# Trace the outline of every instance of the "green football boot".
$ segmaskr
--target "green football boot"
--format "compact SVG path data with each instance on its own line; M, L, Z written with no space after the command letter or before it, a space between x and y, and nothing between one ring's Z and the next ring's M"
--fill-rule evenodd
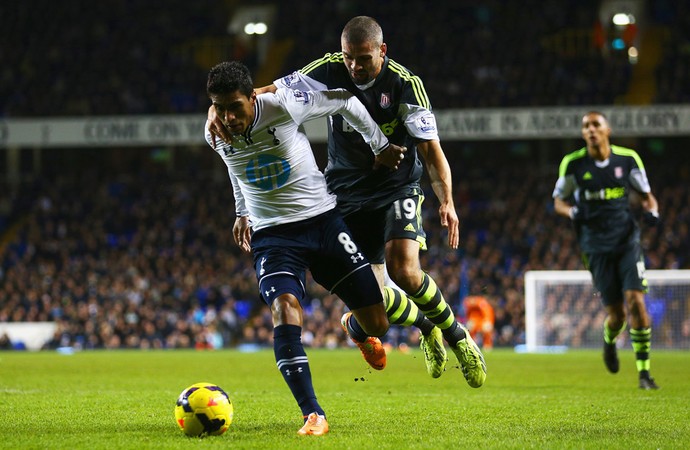
M438 327L434 327L427 337L421 333L420 338L420 347L423 352L428 374L433 378L437 378L441 376L445 369L446 363L448 359L446 350L443 341L443 335L441 331Z
M469 332L462 324L461 326L465 332L466 337L457 343L453 350L460 364L464 376L468 384L474 388L479 388L484 384L486 377L486 366L484 358L479 348L471 336Z

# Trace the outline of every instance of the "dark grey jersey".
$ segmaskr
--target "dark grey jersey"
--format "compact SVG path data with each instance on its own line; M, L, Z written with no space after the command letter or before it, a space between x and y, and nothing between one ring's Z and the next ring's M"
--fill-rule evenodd
M312 62L299 71L275 81L276 86L321 89L343 88L354 94L365 106L369 113L392 143L407 147L408 151L398 170L392 171L384 167L373 170L374 157L367 149L361 137L340 114L332 116L329 124L328 161L325 174L330 191L337 195L339 209L346 215L357 210L374 210L390 204L395 200L417 194L421 191L419 181L423 173L422 161L417 153L416 144L421 141L439 140L435 120L422 80L403 66L386 56L381 72L369 86L358 86L353 83L343 62L343 55L339 52L325 56Z
M559 175L553 195L567 201L572 200L582 212L582 220L575 221L576 230L582 251L586 253L605 253L624 248L629 243L639 241L639 229L630 210L629 195L631 189L644 193L650 193L650 186L640 157L634 150L612 145L610 157L605 161L597 161L589 156L586 147L565 156L560 164Z

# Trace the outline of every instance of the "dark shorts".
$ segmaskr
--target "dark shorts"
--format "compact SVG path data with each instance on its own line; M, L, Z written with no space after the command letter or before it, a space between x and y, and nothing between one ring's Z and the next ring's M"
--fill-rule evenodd
M422 224L421 206L424 200L424 194L417 194L408 197L396 200L386 207L374 210L361 210L350 214L345 217L345 221L351 231L354 238L364 253L373 264L383 264L385 260L385 243L393 239L410 239L419 242L420 250L426 250L426 236Z
M333 210L310 219L293 223L271 227L254 232L252 236L252 248L256 273L262 298L269 306L277 296L286 293L292 293L301 301L305 294L305 283L306 269L310 270L315 281L341 298L351 310L375 304L383 301L379 288L368 260L356 245L339 212Z
M595 288L600 292L603 305L612 305L622 302L624 298L623 292L627 290L637 290L646 292L648 287L647 281L644 276L645 268L641 247L638 243L631 243L623 251L608 253L590 253L584 255L585 265L591 273Z

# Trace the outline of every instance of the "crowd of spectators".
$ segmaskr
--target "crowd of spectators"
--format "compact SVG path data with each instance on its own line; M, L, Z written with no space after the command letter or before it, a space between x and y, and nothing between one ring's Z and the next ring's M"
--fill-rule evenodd
M690 90L686 81L690 76L690 6L685 2L675 2L672 8L662 7L654 10L654 15L657 22L662 25L667 32L660 61L656 70L656 93L654 103L664 103L677 104L690 102ZM669 1L662 1L661 4L668 5Z
M196 166L180 161L180 171L163 167L140 152L138 172L112 173L95 169L76 175L67 170L10 191L11 215L18 226L4 230L0 264L0 321L57 321L58 331L46 347L109 348L212 348L270 344L272 337L270 312L259 299L251 257L241 253L232 241L233 203L225 173L207 148L176 150L198 160ZM458 251L449 250L438 221L436 200L430 189L424 211L430 250L422 254L422 265L431 272L456 312L462 317L461 299L470 294L482 294L490 300L496 312L496 346L512 346L525 342L523 272L532 269L583 269L570 224L552 212L551 192L556 178L557 160L538 162L533 150L519 157L504 149L503 157L488 160L482 156L488 150L449 142L447 149L456 182L454 195L461 220L461 245ZM655 269L689 268L690 168L680 157L667 154L663 157L648 157L646 163L661 206L662 226L644 230L648 267ZM310 346L331 347L349 344L338 323L344 304L309 279L304 341ZM394 328L387 338L393 344L415 345L418 336L414 330ZM92 159L119 159L127 150L104 150ZM105 161L101 167L118 166Z
M205 85L207 69L196 63L194 51L188 51L204 36L224 36L231 44L232 38L226 33L228 18L232 11L228 3L210 0L151 2L131 0L120 0L55 2L48 0L34 0L27 2L0 2L0 26L4 33L0 45L3 63L0 69L0 117L47 116L61 115L156 114L199 112L206 103L204 92L198 87Z
M423 78L434 108L457 108L615 104L620 102L630 87L632 67L625 51L609 51L610 42L601 47L593 38L601 1L585 0L503 2L498 0L418 3L375 2L360 0L275 2L276 12L269 35L255 39L293 42L288 53L269 61L259 56L258 45L229 32L228 24L242 3L230 0L171 0L163 3L120 0L55 2L48 0L36 0L29 2L3 2L0 6L0 28L4 29L0 50L4 63L0 69L0 117L78 115L195 113L205 110L207 102L202 88L207 70L220 59L238 59L267 76L279 76L299 68L324 54L341 50L339 38L343 25L354 15L367 14L381 21L390 56ZM690 94L687 85L690 39L687 26L688 8L684 2L657 1L649 3L640 20L644 27L661 26L668 31L657 72L656 102L686 102Z
M251 257L241 254L231 239L232 206L227 176L207 148L171 149L175 162L169 166L152 161L141 148L135 157L122 149L98 150L98 157L82 155L76 158L81 165L44 174L35 181L0 189L0 321L55 321L59 328L46 348L213 348L244 345L266 346L272 341L270 312L259 300ZM597 19L598 0L502 2L498 0L400 4L390 1L341 0L333 2L277 2L274 40L291 39L294 45L274 75L289 72L326 53L340 50L340 29L353 15L366 14L381 20L390 56L422 77L435 109L458 108L614 104L628 91L632 68L624 54L588 47L575 51L559 43L565 31L586 36ZM240 50L226 28L240 2L172 0L164 3L123 0L0 2L1 52L0 117L190 113L203 113L209 103L202 88L211 61L204 39L223 46L222 58L239 58L258 71L257 56ZM569 149L554 148L545 159L538 145L513 153L509 143L443 143L454 171L456 203L461 220L461 249L448 250L436 214L435 196L429 191L424 210L430 250L422 255L422 266L432 272L457 314L462 315L461 301L468 293L486 295L496 310L496 346L511 346L524 342L523 273L531 269L582 269L570 224L551 213L551 195L559 156ZM642 154L665 218L661 227L644 231L649 269L689 268L690 172L687 161L674 152ZM656 78L656 103L689 102L690 38L685 2L653 1L646 19L669 30ZM309 346L334 347L349 343L337 323L344 310L341 302L309 280L304 339ZM393 328L387 338L393 343L416 343L415 330ZM487 161L488 151L501 156Z
M319 14L321 27L312 27L314 5L307 1L299 5L284 4L282 14L291 18L284 22L284 35L295 39L296 44L290 57L284 65L284 72L295 70L328 52L340 51L340 30L353 15L366 14L377 18L382 26L389 56L421 77L435 108L449 108L605 104L611 104L627 90L631 70L625 52L603 52L594 45L592 35L600 2L596 0L547 2L536 0L517 2L487 1L480 2L468 1L446 2L432 6L422 2L407 3L402 7L392 6L391 2L374 2L347 0L321 5L326 11ZM568 38L567 33L576 36Z
M214 348L242 345L264 345L272 339L270 313L259 299L252 259L232 243L233 202L226 173L190 172L171 174L152 164L141 168L139 173L101 173L96 170L79 175L75 168L31 184L17 186L7 193L11 206L6 214L16 226L2 230L3 242L0 258L0 322L55 321L58 326L54 338L46 344L46 348ZM310 281L309 298L319 299L304 305L311 317L305 327L305 341L311 345L338 345L344 337L340 327L332 328L330 321L344 312L341 303ZM201 158L215 156L205 148L196 150ZM109 159L118 159L123 152L112 150Z

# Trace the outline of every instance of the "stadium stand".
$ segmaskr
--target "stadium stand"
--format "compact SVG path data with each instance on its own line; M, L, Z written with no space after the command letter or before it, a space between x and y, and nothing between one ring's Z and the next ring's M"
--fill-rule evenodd
M291 40L290 52L274 70L274 77L295 70L326 52L340 50L339 33L344 23L354 14L367 14L380 19L389 47L389 55L423 77L435 108L613 104L626 94L632 71L623 52L601 52L593 43L593 32L599 0L550 2L528 0L521 2L443 2L433 7L420 2L392 8L391 3L348 0L336 2L305 1L296 3L277 2L275 42ZM87 115L203 112L208 101L198 86L203 86L207 69L219 59L238 58L255 70L261 69L252 50L227 31L229 19L240 2L170 0L163 9L158 4L125 0L88 1L78 0L63 4L42 0L0 5L0 20L4 31L2 81L0 86L1 116ZM687 93L688 45L687 6L682 2L653 2L648 20L665 28L668 35L658 72L660 90L658 101L683 101ZM319 27L314 26L313 17L319 17Z
M0 322L57 321L59 330L45 348L212 348L243 345L266 346L272 341L270 315L258 298L251 258L241 254L231 240L232 206L226 176L206 148L176 148L171 161L157 161L148 149L66 150L16 187L3 183L0 192ZM630 64L618 55L606 57L594 48L563 45L566 30L587 43L598 1L536 2L445 2L437 9L420 2L401 10L387 2L344 1L279 3L276 40L291 39L294 45L275 76L297 68L328 51L339 50L339 30L350 16L363 13L380 18L392 57L423 77L434 108L446 108L614 104L623 100L632 76ZM219 55L256 63L255 58L226 34L227 22L238 2L170 1L163 10L154 3L121 0L54 2L1 2L0 23L6 37L1 44L4 63L0 69L0 117L74 116L136 114L203 113L209 103L203 91L210 48L223 48ZM524 309L522 275L529 269L580 269L581 265L569 224L552 214L550 197L560 156L580 144L553 142L443 142L454 172L456 202L461 220L461 249L448 252L436 214L437 206L429 188L424 216L430 244L423 260L458 313L461 299L472 292L486 295L496 308L495 346L513 346L524 342ZM638 142L662 210L663 226L645 232L647 266L654 269L690 267L690 171L682 141L647 139ZM687 9L683 2L653 2L649 17L668 32L656 74L655 103L689 102L690 40ZM304 343L327 348L348 344L339 324L343 305L311 281ZM414 331L396 329L389 335L394 344L417 342ZM501 157L486 160L487 151Z
M17 196L10 217L24 217L24 225L8 239L0 263L0 321L59 321L57 336L48 346L177 348L182 347L212 348L219 345L268 344L271 338L270 316L258 299L251 259L240 253L231 240L232 203L223 174L209 173L211 160L207 170L172 172L143 166L138 174L97 172L80 178L68 172L42 180ZM552 214L549 198L554 180L553 165L535 165L531 158L517 158L497 168L479 156L461 155L464 149L451 147L451 160L458 183L455 195L462 223L461 248L457 252L447 251L437 217L434 196L429 194L425 212L431 250L423 254L423 263L444 286L447 298L459 309L460 300L470 293L482 292L496 304L496 346L517 344L524 340L524 314L522 275L526 269L581 269L570 225ZM687 161L650 157L647 163L662 207L663 227L645 230L649 268L688 268L690 197L687 187L690 170ZM314 283L310 284L306 342L316 346L341 346L347 341L337 325L342 312L342 304ZM415 342L414 332L394 336ZM203 159L215 157L209 152L199 152ZM682 187L667 180L686 180Z

